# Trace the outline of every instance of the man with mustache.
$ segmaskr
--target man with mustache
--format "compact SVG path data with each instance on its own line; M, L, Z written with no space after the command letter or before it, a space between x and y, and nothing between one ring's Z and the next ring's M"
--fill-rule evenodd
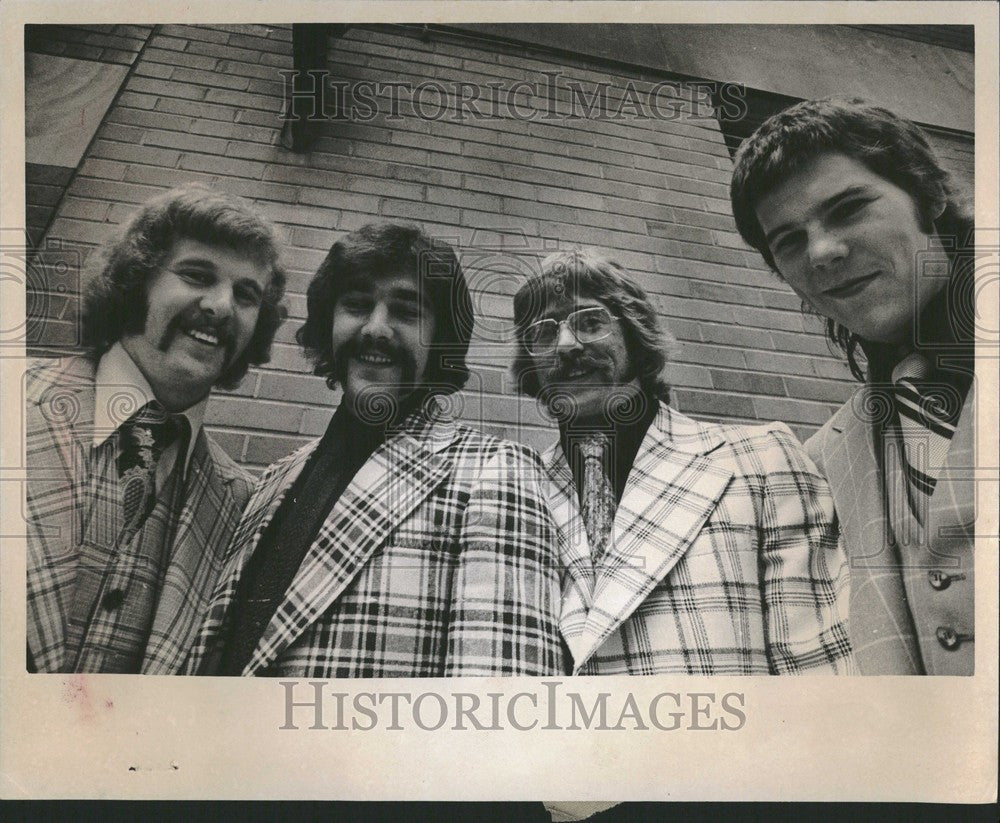
M850 626L860 668L864 674L972 675L974 668L974 341L973 222L919 127L885 109L857 100L827 99L800 103L768 119L740 148L730 191L739 233L812 310L825 318L828 335L845 353L853 375L865 384L805 446L831 484L851 567Z
M27 518L28 524L27 601L27 652L30 671L170 674L178 672L198 633L227 545L252 488L251 480L205 432L202 424L212 386L235 388L250 366L268 362L273 336L285 316L281 302L285 280L271 227L242 202L197 185L173 190L145 204L103 255L103 268L86 286L81 329L87 355L32 363L26 375Z
M370 224L341 238L333 246L308 288L308 317L297 338L331 388L339 384L344 394L324 436L271 466L260 479L230 549L229 560L188 669L189 673L320 678L540 675L561 673L562 659L555 614L559 597L555 527L545 503L539 457L522 446L485 436L452 420L447 408L470 374L465 362L473 321L470 295L455 252L411 224Z
M559 438L541 457L552 480L553 512L565 538L560 626L576 674L848 674L854 669L841 604L845 569L828 488L786 426L777 423L751 428L695 422L667 406L669 388L661 376L666 359L656 313L644 292L622 267L587 250L552 254L542 262L540 274L527 281L513 298L518 351L512 369L522 391L541 400L559 423Z

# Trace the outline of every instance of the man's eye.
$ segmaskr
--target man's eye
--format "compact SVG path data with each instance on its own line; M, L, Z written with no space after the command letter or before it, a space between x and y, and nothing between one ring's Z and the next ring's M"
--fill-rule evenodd
M370 301L363 297L359 296L344 296L339 301L339 305L345 310L352 313L360 313L369 309Z
M245 305L252 306L260 305L261 301L261 294L255 289L247 287L236 288L236 296L238 301Z
M186 269L182 269L177 272L180 277L193 283L199 284L208 283L212 276L206 271L199 269L190 270Z
M786 255L792 253L801 243L802 232L791 232L781 235L771 242L771 248L772 254L779 255Z
M407 321L414 321L418 319L420 315L420 307L412 304L399 304L393 307L393 314L400 319Z
M870 201L862 199L852 199L841 203L836 206L831 213L831 217L835 219L845 219L849 218L861 210Z

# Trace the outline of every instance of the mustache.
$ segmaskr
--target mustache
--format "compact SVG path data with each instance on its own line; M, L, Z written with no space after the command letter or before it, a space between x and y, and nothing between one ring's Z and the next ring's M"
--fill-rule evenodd
M342 384L348 360L353 357L358 357L368 354L373 354L388 358L403 368L403 378L412 382L416 372L416 363L411 353L406 349L393 344L389 341L380 339L370 340L356 338L347 341L334 352L334 363Z
M555 381L568 378L569 374L578 369L583 369L589 371L598 371L607 367L608 363L606 358L595 357L591 354L586 352L579 352L574 354L560 355L558 362L550 372L549 379Z
M235 352L236 341L234 323L228 318L217 320L196 309L174 317L171 321L160 347L164 351L168 348L174 337L178 334L190 331L199 331L209 333L218 338L221 345L225 351L227 363L232 362Z

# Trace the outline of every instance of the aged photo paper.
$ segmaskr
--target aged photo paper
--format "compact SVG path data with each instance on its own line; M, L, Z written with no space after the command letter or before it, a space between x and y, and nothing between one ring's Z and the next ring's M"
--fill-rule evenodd
M71 4L14 0L0 7L0 45L5 60L0 89L0 233L0 790L2 798L395 800L878 801L981 803L996 801L998 659L998 367L1000 363L1000 213L998 209L998 24L995 4L970 2L779 3L535 2L225 2L205 7L168 0L153 4L93 0ZM628 676L305 680L165 676L29 674L25 669L25 463L23 378L34 316L25 238L40 211L31 209L24 164L72 170L82 159L109 172L99 195L109 231L150 191L171 186L169 173L139 181L109 170L129 158L94 154L92 141L114 99L178 80L211 88L194 101L209 108L248 93L227 85L215 46L235 45L251 59L256 28L297 23L367 26L383 35L393 24L407 24L407 37L434 37L435 27L452 26L449 36L501 36L503 24L550 24L547 54L565 48L566 75L588 76L587 64L550 34L572 38L573 27L616 23L660 28L662 40L696 66L698 49L685 50L686 24L708 39L717 26L720 74L687 72L684 83L702 78L752 86L750 78L726 73L773 60L775 55L743 48L737 27L799 25L830 49L819 58L804 52L780 64L796 75L800 96L855 95L876 85L879 61L912 59L915 78L929 78L925 97L905 88L900 100L920 99L917 111L901 113L939 126L945 142L958 133L975 135L977 461L967 469L976 489L975 675L967 677L844 677ZM169 50L184 38L156 27L183 24L205 65L174 77L167 62L122 92L136 60L81 56L92 75L75 73L73 52L50 53L48 85L26 88L26 26L122 25L171 42L141 46ZM136 146L180 171L239 178L245 198L282 183L264 174L266 145L242 154L221 149L227 136L206 131L190 141L181 128L166 142ZM974 28L974 48L954 63L925 64L925 44L910 41L885 54L851 49L833 30L917 26ZM323 432L328 416L313 397L292 438L276 417L269 445L256 452L243 427L258 428L236 392L230 419L210 419L255 472ZM293 262L296 327L304 314L304 288L332 238L312 202L292 214L286 236L309 250ZM385 138L395 155L373 154L349 178L355 208L378 215L377 195L363 180L371 161L433 164L432 136L416 135L408 144ZM530 228L579 203L540 203L531 214L500 214L501 195L479 194L484 226L501 233L521 223L539 255L547 250ZM682 411L716 419L716 409L696 407L726 394L705 392L695 346L677 369ZM469 244L471 223L449 202L418 202L396 212L401 219L456 226L456 237ZM958 84L975 101L962 122L941 123L952 109L934 98ZM283 139L278 106L242 123L273 143ZM583 224L561 238L571 245L601 245L607 233ZM434 71L443 88L464 79L462 61L445 57ZM627 65L633 42L602 46L600 65ZM598 144L581 143L582 159L597 177L607 159ZM516 410L487 419L500 436L516 436ZM533 416L525 440L537 448L554 432ZM64 254L73 255L75 216L63 208ZM492 58L500 86L519 77L502 56ZM261 61L256 80L278 83L280 66ZM505 380L509 345L486 371ZM778 419L766 404L732 418ZM563 158L554 160L549 173L584 173ZM713 179L732 168L729 155L719 149ZM141 126L117 123L123 142L139 136ZM802 439L824 420L798 419ZM682 339L697 321L692 314L673 330ZM292 331L286 328L282 346L295 358ZM291 159L286 168L312 174L306 163ZM723 184L710 182L717 203L724 203ZM400 190L421 192L415 181L398 180ZM508 147L517 152L521 135L511 129ZM390 49L375 37L371 55ZM115 185L130 195L114 205ZM686 243L660 235L675 251ZM525 184L509 179L512 197ZM298 395L273 396L293 406ZM47 135L30 144L25 131ZM843 399L819 396L831 408ZM893 88L878 103L892 105Z

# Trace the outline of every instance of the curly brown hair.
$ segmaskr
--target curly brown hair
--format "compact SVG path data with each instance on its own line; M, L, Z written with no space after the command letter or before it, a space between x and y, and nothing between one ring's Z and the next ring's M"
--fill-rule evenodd
M338 369L332 347L331 331L335 304L346 286L358 278L377 277L389 274L410 273L417 278L423 299L429 302L435 320L435 333L423 382L443 395L460 390L466 383L470 373L465 361L474 322L472 302L464 274L454 250L445 243L434 240L417 225L408 223L372 223L346 235L335 242L307 288L307 321L297 332L297 340L314 366L314 373L326 378L327 385L333 388L338 380Z
M248 203L199 184L192 184L173 189L147 202L125 227L121 235L103 250L101 271L88 282L84 295L82 314L82 341L90 356L96 360L124 335L138 333L144 328L147 310L148 284L178 239L184 238L230 249L269 267L270 279L262 299L254 332L245 350L220 376L216 385L227 389L236 388L251 365L268 363L274 335L288 313L282 302L286 280L271 225L255 212Z

